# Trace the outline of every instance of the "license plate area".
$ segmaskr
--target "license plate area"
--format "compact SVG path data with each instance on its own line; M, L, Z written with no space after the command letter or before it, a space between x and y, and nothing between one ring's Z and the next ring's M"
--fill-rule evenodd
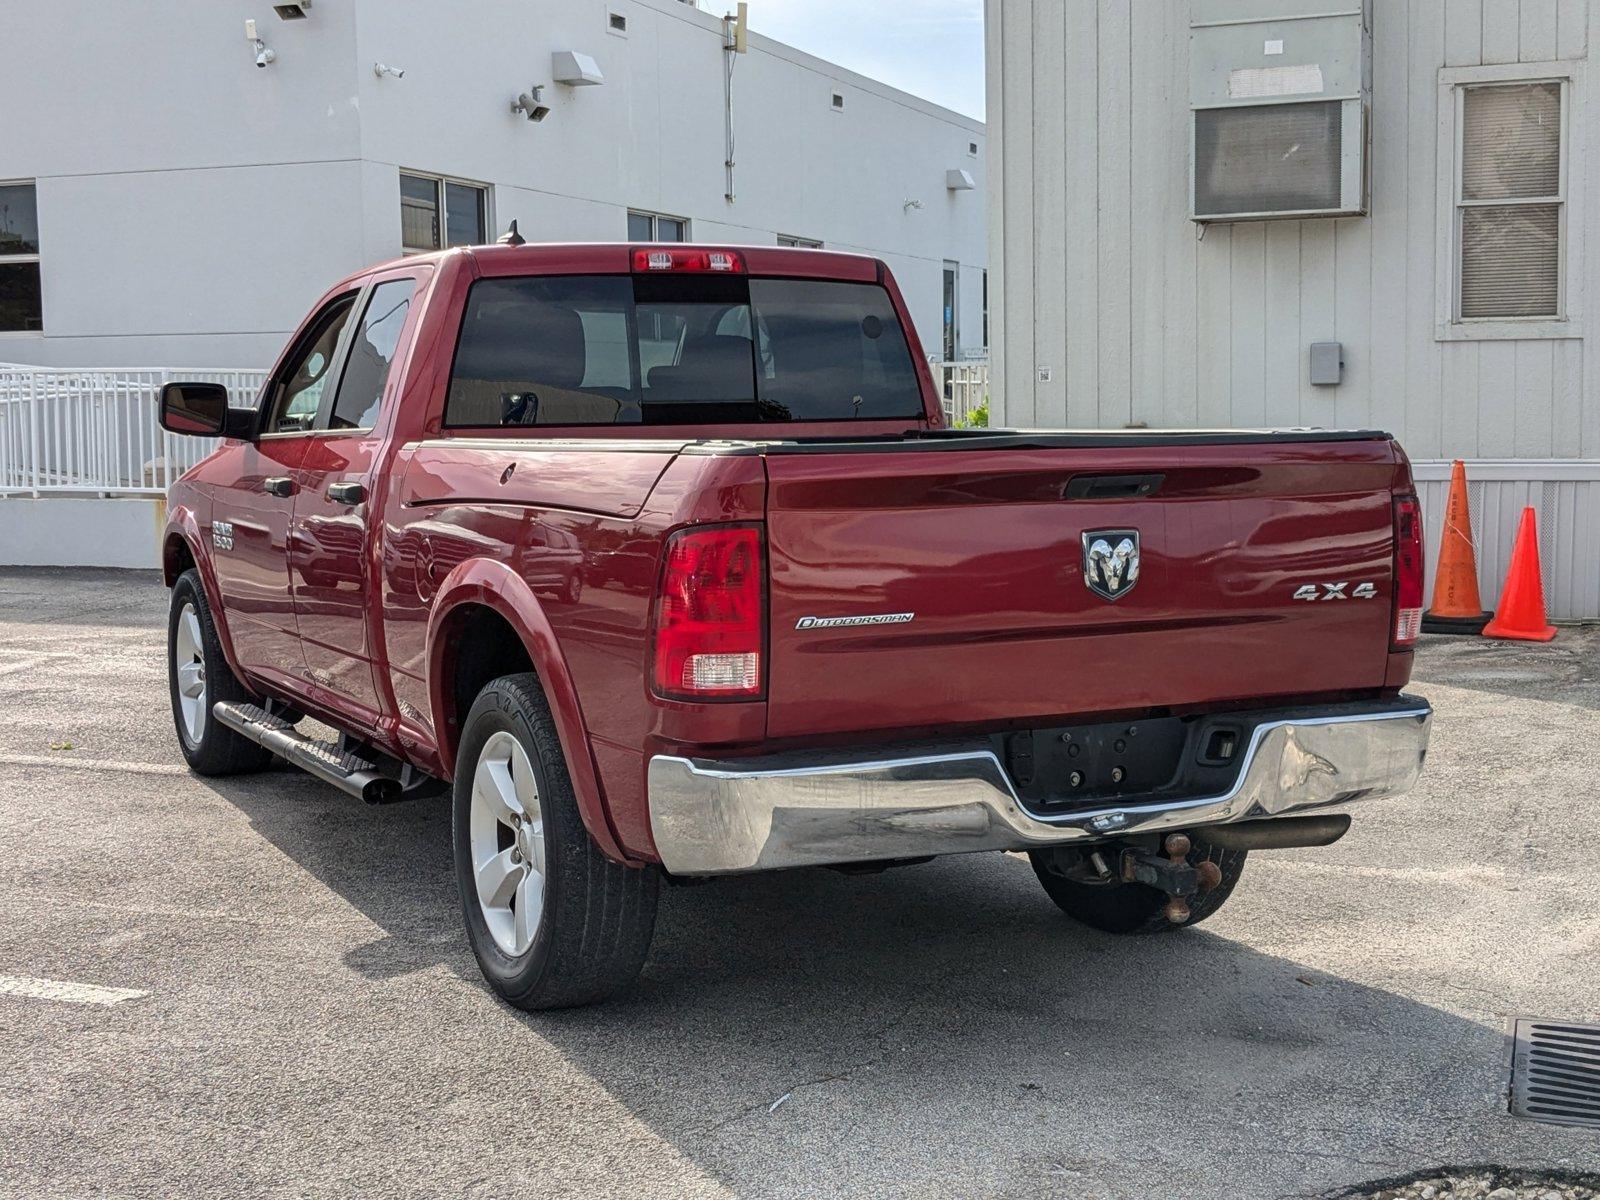
M1165 718L1034 729L995 735L996 750L1025 806L1039 816L1118 804L1223 794L1231 788L1248 744L1254 721L1224 717Z

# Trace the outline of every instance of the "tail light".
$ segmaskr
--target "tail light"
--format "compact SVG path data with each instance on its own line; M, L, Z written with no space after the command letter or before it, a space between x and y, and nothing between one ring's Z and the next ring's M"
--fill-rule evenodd
M653 663L654 690L661 696L682 699L759 697L763 692L764 592L761 534L757 527L732 526L680 531L667 544L655 612Z
M1394 503L1395 573L1394 627L1393 646L1404 649L1414 644L1420 633L1423 612L1424 568L1424 553L1421 510L1417 497L1408 495L1397 497Z
M633 256L633 270L637 273L671 272L690 273L720 273L743 274L746 268L742 255L731 250L681 249L664 246L635 249Z

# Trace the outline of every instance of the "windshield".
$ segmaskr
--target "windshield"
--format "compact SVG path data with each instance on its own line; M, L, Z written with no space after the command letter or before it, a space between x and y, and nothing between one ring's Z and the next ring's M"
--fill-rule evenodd
M923 402L908 344L887 291L876 284L693 274L670 275L525 277L481 280L471 288L451 380L445 425L458 428L551 425L688 424L919 418Z

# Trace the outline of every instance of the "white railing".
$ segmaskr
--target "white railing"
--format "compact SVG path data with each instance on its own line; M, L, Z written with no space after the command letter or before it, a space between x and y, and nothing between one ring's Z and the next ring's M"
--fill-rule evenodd
M160 428L157 417L160 390L166 382L179 379L222 383L228 388L234 405L251 404L265 378L265 372L252 370L116 369L50 369L0 364L0 494L42 495L68 493L99 495L164 494L173 481L214 449L214 440L170 435Z
M947 422L953 427L964 425L969 421L973 412L987 404L989 392L989 365L987 360L975 360L948 362L929 360Z

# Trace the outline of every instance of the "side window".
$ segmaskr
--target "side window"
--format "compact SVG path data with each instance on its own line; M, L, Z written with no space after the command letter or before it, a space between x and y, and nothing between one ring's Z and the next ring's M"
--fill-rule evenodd
M359 325L354 332L347 361L328 423L330 429L366 430L376 425L384 392L416 287L416 279L406 278L383 282L375 288Z
M334 300L313 323L293 353L283 373L275 380L272 408L264 428L267 433L301 432L310 429L316 420L340 338L353 308L355 297L354 293Z

